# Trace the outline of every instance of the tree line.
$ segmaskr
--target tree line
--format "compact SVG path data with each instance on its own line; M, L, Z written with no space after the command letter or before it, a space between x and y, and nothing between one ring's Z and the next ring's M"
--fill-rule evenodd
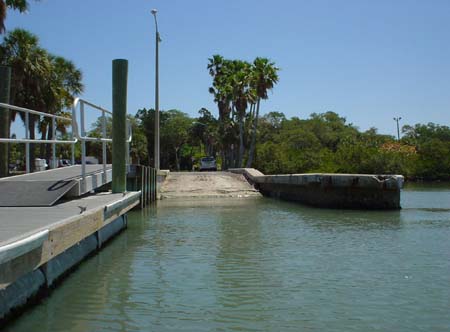
M450 127L430 123L403 126L402 130L403 136L399 141L392 135L379 134L375 127L363 132L344 118L333 112L315 113L304 119L297 117L287 118L282 112L270 112L260 117L256 137L255 154L251 165L266 174L305 173L347 173L370 174L402 174L410 180L450 180ZM209 155L216 156L219 166L225 170L230 161L221 158L226 154L221 151L223 142L220 120L206 109L202 108L197 117L192 117L178 110L161 111L161 167L174 170L191 170L197 165L200 158ZM136 115L136 122L148 143L149 164L152 164L154 133L154 109L140 109ZM251 144L251 130L247 130L246 144ZM226 137L231 141L239 141L237 132L234 137ZM249 159L243 158L246 166Z

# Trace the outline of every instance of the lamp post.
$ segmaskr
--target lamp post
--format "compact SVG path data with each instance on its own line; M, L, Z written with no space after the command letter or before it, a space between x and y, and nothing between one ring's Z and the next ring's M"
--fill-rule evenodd
M400 134L399 125L399 121L403 118L399 117L394 117L395 118L393 118L395 122L396 120L397 126L397 135L399 141L400 139Z
M161 40L159 34L157 22L157 16L156 18L157 10L152 8L151 12L154 17L156 32L155 41L156 39L155 58L155 129L154 162L154 168L158 171L160 168L160 133L159 100L159 43Z

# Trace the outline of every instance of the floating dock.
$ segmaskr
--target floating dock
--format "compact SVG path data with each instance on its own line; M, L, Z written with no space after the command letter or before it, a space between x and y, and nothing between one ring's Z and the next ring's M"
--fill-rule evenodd
M126 213L140 202L141 192L131 192L123 194L114 194L107 192L94 194L63 202L47 207L0 207L0 320L4 319L15 309L25 304L42 290L51 287L55 281L84 259L88 255L97 250L111 237L126 227L127 223Z

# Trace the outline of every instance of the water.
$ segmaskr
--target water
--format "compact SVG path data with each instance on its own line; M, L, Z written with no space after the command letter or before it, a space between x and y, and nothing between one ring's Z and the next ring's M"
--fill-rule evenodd
M198 206L164 206L130 214L128 230L117 237L97 255L86 261L43 301L7 327L8 331L409 331L450 331L450 186L413 186L405 189L402 195L403 210L394 212L348 211L317 209L268 199L212 202Z

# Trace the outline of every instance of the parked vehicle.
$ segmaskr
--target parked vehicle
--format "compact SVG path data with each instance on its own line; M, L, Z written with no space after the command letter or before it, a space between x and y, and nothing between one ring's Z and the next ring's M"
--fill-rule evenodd
M68 159L60 159L58 163L58 167L64 167L71 166L71 161Z
M99 164L99 162L98 158L91 156L86 156L86 164Z
M43 171L47 169L48 167L47 161L44 159L39 158L35 158L35 167L36 171Z
M215 158L211 156L207 157L205 157L201 158L200 162L200 166L199 170L202 171L217 171L217 164Z

